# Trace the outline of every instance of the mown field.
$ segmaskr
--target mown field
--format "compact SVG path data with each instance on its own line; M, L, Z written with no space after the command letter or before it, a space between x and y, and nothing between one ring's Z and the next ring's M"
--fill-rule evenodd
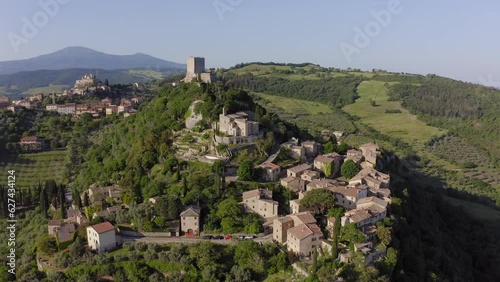
M55 179L56 181L66 183L67 181L63 178L64 166L64 162L67 152L64 150L59 150L55 151L48 151L36 153L25 153L14 156L2 156L0 159L0 170L5 176L7 170L16 170L16 184L18 188L26 188L30 186L38 185L39 181L43 182L50 179Z
M298 99L288 98L261 93L257 93L253 92L252 94L261 98L258 103L270 110L276 113L283 119L296 124L300 128L306 129L313 133L317 133L325 129L333 131L337 130L345 132L352 133L356 130L352 122L347 119L345 115L340 112L340 110L331 108L326 104Z
M48 86L32 88L28 90L23 92L22 94L34 94L43 93L48 94L53 92L60 93L65 89L71 88L71 86L67 85L51 85L49 86Z
M352 115L358 116L361 122L369 125L378 130L382 133L396 137L410 144L416 148L421 149L425 146L424 143L430 140L434 137L446 134L446 131L426 125L423 121L418 120L416 116L411 114L401 106L400 102L396 101L388 101L387 88L384 86L385 82L375 81L363 81L358 88L358 95L360 96L355 103L345 106L343 110ZM400 113L388 113L385 111L400 111ZM371 101L375 101L375 106L371 105Z
M231 72L239 74L250 73L256 76L269 77L279 77L284 78L289 80L306 79L316 80L327 77L338 77L350 75L362 76L368 78L372 78L375 74L382 75L386 75L386 73L377 73L354 71L337 71L325 72L319 67L312 64L302 67L283 66L275 65L266 65L252 64L239 69L230 70ZM311 69L315 69L314 73L310 73ZM283 71L287 71L292 73L283 73Z

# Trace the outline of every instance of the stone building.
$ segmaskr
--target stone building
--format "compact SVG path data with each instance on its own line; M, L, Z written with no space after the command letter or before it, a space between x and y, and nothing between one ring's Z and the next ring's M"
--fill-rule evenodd
M254 212L265 218L273 217L278 215L278 202L273 200L272 199L272 191L261 189L255 189L247 192L243 192L243 199L242 204L244 205L245 211L250 212Z
M118 244L116 238L116 233L115 235L116 230L113 225L109 222L105 222L87 227L87 235L88 245L90 249L95 250L99 253L102 253L114 249Z
M181 230L185 233L187 237L192 237L200 234L200 221L201 209L197 206L191 206L193 205L186 207L183 212L180 213L181 223Z
M184 77L183 82L191 82L195 80L199 82L212 83L216 81L216 77L214 73L209 72L205 72L205 59L201 57L188 57L187 62L187 70L185 78Z

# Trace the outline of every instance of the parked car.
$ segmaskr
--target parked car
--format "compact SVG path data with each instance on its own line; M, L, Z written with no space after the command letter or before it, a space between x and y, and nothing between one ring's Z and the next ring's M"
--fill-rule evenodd
M228 235L223 238L226 240L232 240L232 236L230 235Z
M239 237L238 235L238 240L245 240L245 236L241 235Z
M205 235L204 234L203 239L213 239L213 236L211 235Z
M214 238L212 239L219 240L220 240L224 239L224 236L220 235L216 235L212 237Z
M248 235L243 238L246 240L251 240L255 238L255 236L253 235Z

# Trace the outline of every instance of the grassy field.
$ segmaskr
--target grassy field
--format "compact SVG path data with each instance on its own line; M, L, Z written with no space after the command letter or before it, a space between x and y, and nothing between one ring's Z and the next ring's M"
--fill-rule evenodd
M494 209L481 204L476 203L462 200L447 196L443 196L444 200L454 206L458 206L463 207L464 211L477 218L483 220L500 221L500 212Z
M276 113L283 119L296 124L300 128L306 129L313 134L319 134L320 130L327 129L332 131L337 130L351 133L355 131L355 127L340 110L330 108L327 104L297 99L287 98L261 93L251 93L263 99L258 103L266 108Z
M26 94L49 93L55 92L58 93L62 92L65 88L66 89L71 87L68 85L51 85L49 86L33 88L23 92L22 94Z
M129 70L128 73L133 75L136 76L145 78L150 79L156 79L160 80L160 79L164 78L164 75L160 72L152 70Z
M279 107L286 111L290 113L305 113L313 115L323 113L331 113L332 111L328 105L315 102L308 101L290 98L283 99L283 97L271 95L263 93L258 93L252 92L255 94L267 100L271 103L276 107Z
M398 101L388 101L387 91L385 86L385 82L375 81L363 81L358 88L358 93L360 97L355 103L344 107L343 110L352 115L360 117L362 123L370 125L384 134L390 135L398 138L412 145L416 148L423 149L425 142L429 140L434 136L440 136L446 133L446 131L433 127L427 125L423 122L417 119L415 115L410 114L407 110L403 109ZM402 111L399 113L387 113L386 110L393 111ZM375 101L375 106L371 106L371 101Z
M64 162L67 152L64 150L59 150L55 151L48 151L36 153L24 153L17 156L0 157L0 170L4 173L8 170L16 170L16 183L17 187L22 189L31 186L37 185L40 180L42 182L46 180L53 179L59 182L67 182L63 178Z

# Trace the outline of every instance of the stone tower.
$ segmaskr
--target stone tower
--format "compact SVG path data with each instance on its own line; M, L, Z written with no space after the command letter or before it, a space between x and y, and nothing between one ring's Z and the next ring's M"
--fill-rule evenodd
M187 61L187 69L186 76L184 79L185 82L189 82L193 80L195 78L199 81L201 81L201 74L204 73L205 69L205 59L201 57L189 57Z

